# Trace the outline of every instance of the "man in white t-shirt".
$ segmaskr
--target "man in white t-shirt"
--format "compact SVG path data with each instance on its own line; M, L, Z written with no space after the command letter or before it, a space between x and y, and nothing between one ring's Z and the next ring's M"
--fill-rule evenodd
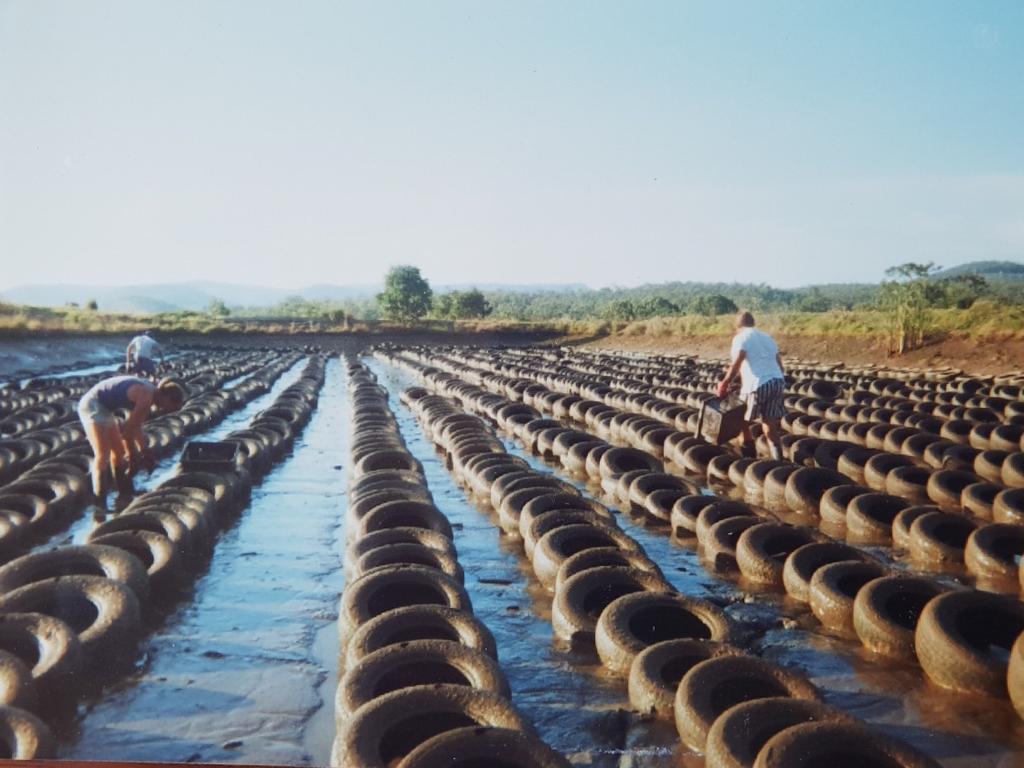
M164 357L162 346L151 337L149 330L133 338L126 349L126 370L138 374L155 378L157 373L154 357L159 353L162 365Z
M755 328L754 316L748 310L738 313L735 323L736 332L731 345L731 365L718 386L717 393L720 398L725 396L732 381L740 374L741 380L740 394L747 406L746 415L747 422L757 421L761 423L773 459L781 459L781 419L785 416L784 395L785 382L781 356L774 340L770 335ZM744 453L753 453L753 443L748 427L744 429Z

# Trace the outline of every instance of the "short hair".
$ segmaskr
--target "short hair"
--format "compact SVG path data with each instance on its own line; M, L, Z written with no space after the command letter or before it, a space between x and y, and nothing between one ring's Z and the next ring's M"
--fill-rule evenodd
M739 327L755 327L755 320L753 314L748 310L742 310L736 317L736 325Z
M158 383L157 388L159 394L170 399L176 404L175 408L180 408L186 398L186 391L182 384L173 379L165 378Z

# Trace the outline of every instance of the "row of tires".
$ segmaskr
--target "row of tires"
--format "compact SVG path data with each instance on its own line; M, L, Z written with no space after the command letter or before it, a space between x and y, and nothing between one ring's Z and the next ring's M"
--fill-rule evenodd
M639 710L674 719L683 744L704 753L709 766L791 766L810 755L818 759L828 752L830 739L848 741L859 764L934 765L931 760L903 744L879 736L849 716L822 704L820 693L802 675L742 652L735 644L739 636L733 622L716 605L677 594L635 541L622 532L603 506L580 495L574 487L531 468L519 458L506 454L490 426L443 397L415 388L403 396L444 456L451 470L481 506L490 505L507 534L519 523L518 536L540 582L556 592L551 617L557 635L572 642L592 641L606 669L627 679L631 703ZM457 398L467 409L484 413L502 405L494 395L403 358L392 358L420 375L434 391ZM758 729L750 728L750 716L757 717Z
M351 478L347 522L349 541L345 563L347 580L339 615L344 671L338 686L335 705L338 730L332 753L332 765L356 768L381 768L395 764L403 768L454 768L490 764L532 768L568 768L564 758L546 746L511 704L508 682L498 664L494 636L475 618L458 561L450 523L434 504L420 464L407 449L384 390L365 366L350 358L346 365L352 404Z
M75 412L77 401L73 400L68 403L73 416L62 424L21 434L17 438L0 440L0 483L8 483L37 463L71 447L85 445L84 431ZM225 360L213 363L207 358L188 359L178 362L177 379L187 391L194 395L218 390L224 382L255 370L264 364L266 360L251 354L238 353ZM147 429L156 445L168 443L181 435L189 425L201 419L205 410L216 405L199 401L192 403L193 411L184 410L171 414L165 414L147 424Z
M280 457L310 416L323 380L323 360L312 360L299 382L285 390L271 408L255 416L244 436L226 439L239 447L234 465L210 472L185 467L155 490L138 496L123 512L95 526L82 546L65 546L24 555L0 567L0 746L17 758L49 757L54 743L44 720L72 712L79 697L94 691L131 668L140 636L190 587L207 562L219 531L228 526L248 500L253 475L271 464L262 457ZM284 408L294 415L290 426L269 412ZM265 373L270 380L281 374L272 370Z
M658 427L658 422L640 414L623 413L612 407L581 409L579 401L567 409L568 419L579 418L587 427L596 427L597 436L578 430L567 430L561 420L542 419L540 411L525 403L506 406L493 415L501 426L523 438L532 449L550 458L559 458L565 467L579 475L585 473L613 494L617 488L623 502L645 507L654 518L669 519L683 491L675 477L659 474L661 457L709 482L728 480L747 491L748 498L777 512L796 512L806 523L820 516L824 527L831 536L848 536L855 544L888 545L919 517L924 517L914 536L903 537L916 562L925 567L966 565L967 573L984 581L986 587L1015 591L1020 577L1019 558L1024 549L1024 489L1005 489L957 469L924 470L905 458L840 442L785 436L783 446L791 461L741 459L722 447L709 445L696 437ZM566 403L546 396L554 393L537 386L524 390L524 401L531 393L533 402L557 417ZM601 439L632 443L637 449L612 447ZM502 382L477 374L501 391ZM632 492L627 485L642 476ZM896 516L909 508L896 526Z
M962 371L894 369L849 370L840 365L825 365L786 361L786 368L793 386L800 394L828 400L838 399L846 392L864 391L876 396L906 397L921 400L934 398L941 402L963 403L953 398L996 397L1011 401L1024 401L1024 377L1020 373L985 377L965 375ZM721 361L665 356L624 356L616 353L564 348L559 349L521 348L501 351L496 355L484 350L479 354L505 364L514 361L533 369L539 364L643 386L655 392L677 385L681 388L704 384L703 389L713 388L724 369Z
M960 418L968 411L979 410L971 415L980 421L1019 423L1024 413L1024 400L1019 387L977 379L961 378L953 380L944 387L923 380L904 382L884 377L857 377L798 366L788 366L787 391L792 396L816 403L821 410L844 404L872 405L898 411L915 410L918 417L942 415L943 419ZM649 362L635 358L616 358L605 355L600 364L586 364L587 352L565 351L554 361L535 355L532 350L501 350L497 355L483 351L467 353L476 362L491 371L515 377L527 377L532 373L542 373L538 381L552 389L566 389L580 380L603 380L603 386L615 389L638 405L652 399L699 408L702 401L710 397L724 370L720 362L689 361L684 365Z
M908 661L919 660L929 679L950 690L1010 698L1024 715L1024 657L1008 664L1024 647L1024 642L1015 644L1024 629L1024 605L1004 597L968 589L953 591L931 579L897 574L859 550L832 540L811 528L770 521L746 504L687 493L682 479L659 472L654 458L636 449L607 447L596 469L603 489L627 507L639 507L664 519L664 510L671 504L669 518L676 536L698 539L706 558L717 565L734 564L749 583L785 589L792 597L807 603L821 623L840 634L858 637L871 652ZM844 522L868 544L880 544L885 522L898 515L919 562L949 562L953 557L947 540L965 518L928 507L912 507L906 500L850 485L844 476L783 462L749 461L743 476L748 494L763 499L792 497L793 478L807 479L797 485L802 505L809 508L820 500L822 511L846 505ZM994 524L961 534L970 545L968 556L977 575L991 576L1002 568L1018 574L1013 552L1022 527ZM528 437L531 423L544 421L539 413L534 421L512 426Z
M0 488L0 561L9 560L41 540L66 527L85 507L91 497L90 472L91 449L83 439L71 443L57 454L42 460L10 483ZM194 390L195 395L187 401L179 412L158 417L143 427L150 449L157 455L166 455L181 445L189 437L208 429L248 402L268 390L270 385L297 358L282 358L269 364L263 365L237 387L226 392ZM255 361L242 368L245 373L256 366ZM220 376L205 384L220 385ZM233 378L239 374L234 368L229 375Z

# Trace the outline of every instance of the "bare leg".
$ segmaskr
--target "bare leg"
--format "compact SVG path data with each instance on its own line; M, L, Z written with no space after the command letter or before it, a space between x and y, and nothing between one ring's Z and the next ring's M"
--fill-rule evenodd
M104 498L109 485L110 461L119 435L116 426L107 425L90 422L86 425L86 436L94 455L91 467L92 487L94 495L100 499Z
M742 431L741 453L743 457L756 458L756 443L750 428L750 422L745 422Z
M779 460L783 458L782 454L781 435L782 437L781 421L778 419L766 419L761 421L764 432L769 444L769 448L773 459Z

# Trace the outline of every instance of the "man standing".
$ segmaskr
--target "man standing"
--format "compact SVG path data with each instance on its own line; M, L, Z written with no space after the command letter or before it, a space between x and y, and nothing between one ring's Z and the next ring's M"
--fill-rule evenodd
M742 383L740 394L747 406L746 415L747 424L744 429L744 453L754 455L753 439L749 429L749 422L757 421L761 423L773 459L782 459L781 438L781 419L785 416L784 395L785 382L782 361L777 345L770 335L754 328L755 323L753 315L748 311L742 311L737 316L735 323L736 332L731 345L731 365L716 389L719 399L725 396L731 383L739 373Z
M156 354L160 355L161 365L164 361L164 355L161 345L153 339L148 330L133 338L126 349L126 371L155 378L157 373L154 358Z

